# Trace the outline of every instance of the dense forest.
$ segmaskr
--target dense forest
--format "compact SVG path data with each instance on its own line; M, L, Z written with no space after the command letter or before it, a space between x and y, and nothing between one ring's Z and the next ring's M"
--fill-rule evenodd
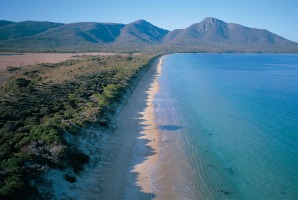
M70 182L76 181L75 177L82 169L84 164L89 162L89 157L78 148L67 142L64 137L65 133L75 135L79 134L82 128L95 125L104 129L109 128L111 117L117 107L126 94L147 67L154 56L149 55L125 55L99 56L82 56L56 64L39 64L21 67L8 67L9 78L1 85L0 102L0 199L18 199L20 195L24 198L33 194L39 198L39 192L35 186L42 180L43 173L50 168L72 168L72 174L65 173L65 179Z

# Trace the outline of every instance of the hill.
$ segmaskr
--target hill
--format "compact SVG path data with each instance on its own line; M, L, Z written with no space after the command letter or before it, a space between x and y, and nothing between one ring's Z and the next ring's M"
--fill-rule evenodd
M51 28L54 28L62 25L61 23L45 22L26 21L17 23L6 21L0 21L0 40L6 40L18 38L23 38L28 36L32 36L45 31Z
M5 20L0 20L0 27L8 25L14 23L14 22L9 21Z
M46 30L35 35L2 41L0 44L8 51L29 51L40 52L44 51L48 52L63 51L69 52L76 51L80 51L97 50L95 46L103 45L103 46L107 43L113 42L119 35L121 29L125 26L121 24L98 23L88 22L82 22L80 23L76 23L66 24L59 26L53 27ZM4 25L3 29L7 27ZM18 26L17 24L14 26Z
M92 51L115 52L161 52L165 53L176 52L261 52L284 53L298 53L298 44L268 31L263 29L250 28L237 24L224 22L224 21L209 17L200 22L192 25L184 29L178 29L170 31L160 28L144 20L140 20L127 24L85 22L77 23L65 24L46 22L34 22L30 21L22 22L18 22L0 21L0 51L39 52L79 52Z
M162 38L170 31L159 28L144 20L139 20L126 25L121 31L121 33L112 46L116 48L120 48L119 47L125 51L132 51L132 49L140 51L145 48L153 45L160 44Z
M175 48L179 51L194 51L229 52L288 52L297 51L298 44L285 39L264 29L249 28L238 24L230 23L226 23L218 19L209 17L199 23L193 24L185 29L175 30L169 33L164 39L165 46L169 46Z

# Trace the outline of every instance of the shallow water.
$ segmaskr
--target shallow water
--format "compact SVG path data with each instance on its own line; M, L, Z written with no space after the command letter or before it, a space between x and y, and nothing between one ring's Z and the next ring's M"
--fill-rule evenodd
M172 54L164 57L162 72L159 78L160 90L154 99L157 127L161 133L161 158L153 174L154 179L153 186L156 190L157 196L161 199L165 198L163 194L170 191L175 196L182 199L298 199L298 100L298 55L248 54Z

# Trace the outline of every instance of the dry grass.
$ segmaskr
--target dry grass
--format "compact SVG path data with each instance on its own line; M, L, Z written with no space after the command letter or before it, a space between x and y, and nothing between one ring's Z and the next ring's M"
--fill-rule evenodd
M103 53L90 52L86 53L30 53L15 55L10 55L0 56L0 71L2 71L6 70L7 66L11 66L16 67L35 64L42 63L56 63L64 61L69 59L73 59L75 56L88 55L113 55L113 53Z

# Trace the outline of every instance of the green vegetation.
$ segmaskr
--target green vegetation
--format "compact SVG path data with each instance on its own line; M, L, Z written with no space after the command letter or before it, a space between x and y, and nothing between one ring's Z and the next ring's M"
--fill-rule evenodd
M89 156L67 143L64 137L64 133L68 132L75 135L80 133L80 129L92 125L97 124L105 128L109 127L111 113L115 112L116 107L129 87L132 87L132 82L138 77L141 70L148 65L153 56L145 55L116 55L112 56L83 56L75 60L70 60L55 64L40 64L16 68L8 67L10 78L3 84L0 95L0 199L15 199L15 194L26 196L27 195L38 194L30 182L38 180L38 176L48 168L60 168L71 167L74 173L79 173L82 169L83 165L89 161ZM75 177L65 173L65 179L70 182L75 182Z
M15 23L7 21L0 20L0 41L10 39L21 38L36 35L36 34L41 33L49 29L64 25L60 23L46 22L27 21Z
M61 24L46 22L12 22L0 21L0 51L5 52L87 52L95 51L99 52L132 52L130 53L140 52L154 54L185 52L211 52L228 53L232 52L261 53L265 52L270 53L298 53L298 44L281 37L266 30L249 28L238 24L229 23L213 18L206 18L205 20L194 24L184 29L178 29L170 31L157 27L150 23L144 20L140 20L127 24L84 22L65 24Z

